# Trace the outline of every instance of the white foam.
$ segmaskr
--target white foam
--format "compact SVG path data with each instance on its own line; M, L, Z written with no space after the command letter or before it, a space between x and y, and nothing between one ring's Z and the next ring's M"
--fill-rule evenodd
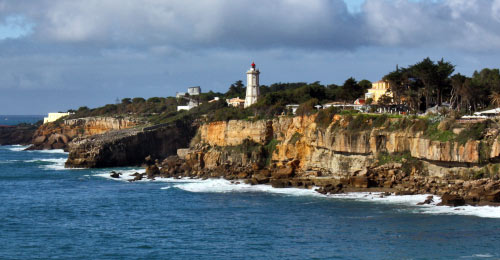
M167 187L162 187L161 190L166 190L171 188L171 186L165 186Z
M223 179L209 179L204 181L202 180L192 181L189 183L180 183L173 186L175 187L190 192L213 193L245 192L263 192L287 195L294 196L310 196L321 197L325 196L311 189L287 188L280 189L271 187L270 185L253 185L241 183L237 184Z
M141 173L145 170L141 168L142 169L131 169L123 170L115 169L114 171L122 174L120 176L119 178L114 178L110 176L110 172L111 172L109 169L105 170L101 170L93 171L93 176L95 176L113 180L120 181L128 181L134 179L135 176L131 176L135 173L137 172ZM144 177L141 181L141 182L148 181L150 181L145 178Z
M34 159L23 161L29 163L37 162L50 163L48 164L44 164L39 166L40 168L48 170L67 170L64 166L67 159L68 158L36 158Z
M16 152L24 151L25 149L29 147L30 146L14 145L13 145L9 148L7 148L8 150Z
M389 204L403 206L401 210L407 210L411 212L422 214L447 215L462 215L475 216L485 218L500 218L500 207L482 206L478 207L474 206L464 206L458 207L436 206L441 201L441 197L434 195L432 204L420 205L416 204L425 201L429 194L411 195L400 195L382 196L382 193L376 192L374 193L362 192L328 195L323 195L312 189L286 188L274 188L269 185L253 185L242 183L237 183L222 179L209 179L205 180L184 178L180 179L170 178L156 178L154 181L158 181L170 183L174 183L173 187L190 192L201 193L262 192L267 193L280 194L290 196L307 196L338 200L347 200L368 202L372 203ZM142 168L122 171L118 170L115 171L123 173L119 178L111 178L109 170L94 175L110 179L122 181L127 181L134 178L133 174L136 172L143 172ZM139 182L145 182L152 181L144 178ZM168 186L160 189L168 189L173 186Z
M491 254L473 254L475 255L467 256L463 256L460 258L492 258L495 256Z
M422 202L427 198L428 194L418 195L404 195L398 196L394 195L390 196L381 196L381 193L348 193L346 194L342 194L328 195L332 198L353 200L360 201L367 201L376 203L393 204L408 206L411 211L418 213L440 215L460 215L475 216L485 218L500 218L500 207L486 206L462 206L458 207L442 206L437 206L437 204L441 202L441 197L434 195L433 203L425 205L416 205L417 203Z
M32 152L49 153L52 154L56 153L57 154L68 154L70 153L66 152L62 149L55 149L51 150L39 150L29 151Z

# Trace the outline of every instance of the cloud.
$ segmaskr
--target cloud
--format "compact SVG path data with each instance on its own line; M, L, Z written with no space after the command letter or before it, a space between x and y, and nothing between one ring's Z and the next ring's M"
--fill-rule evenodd
M47 93L47 98L57 92L57 98L66 98L68 107L87 104L94 105L112 102L116 97L137 96L172 95L190 85L202 85L203 89L223 91L235 80L244 79L244 72L253 59L262 67L262 79L266 84L281 81L319 81L341 84L349 76L377 80L396 65L406 66L428 56L434 59L444 58L456 64L461 73L470 73L481 66L498 66L500 45L500 0L356 0L356 6L349 0L197 0L92 0L79 1L59 0L0 0L0 32L3 25L18 33L13 37L0 37L0 88L15 96L33 93L33 99L22 100L29 107L39 106L40 93ZM50 105L58 104L54 96ZM3 101L12 99L4 95ZM0 109L9 109L4 105L0 105Z
M500 31L498 31L499 22L490 10L500 1L450 0L433 2L425 1L415 2L399 0L390 2L383 0L367 0L363 8L366 29L370 36L370 43L382 46L418 47L441 46L445 48L455 48L468 51L488 51L500 49Z
M6 9L23 13L37 22L36 37L41 40L72 43L95 42L138 45L159 44L175 46L179 48L214 47L235 48L264 48L270 46L285 46L303 48L350 48L357 45L361 38L357 34L357 20L349 13L343 0L277 0L273 1L261 0L245 1L223 0L173 0L169 1L151 0L132 1L109 0L66 1L62 0L42 0L30 3L21 0L22 4L8 4Z
M500 49L500 32L496 29L500 24L500 0L485 1L471 0L416 1L404 0L366 0L358 12L349 12L346 3L341 0L259 0L245 1L223 0L128 0L88 0L84 1L44 0L33 1L19 0L2 3L2 13L20 13L36 23L34 38L39 41L72 44L92 44L98 46L110 46L148 48L159 46L188 50L207 48L250 49L284 48L344 50L351 50L365 46L445 46L475 51L485 49Z

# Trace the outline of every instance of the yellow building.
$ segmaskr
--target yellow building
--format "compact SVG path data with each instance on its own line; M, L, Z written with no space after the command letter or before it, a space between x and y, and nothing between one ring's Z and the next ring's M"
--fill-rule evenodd
M373 99L373 103L376 103L381 96L385 94L386 94L391 97L393 96L391 91L390 90L390 86L389 82L380 80L376 82L372 83L372 88L367 90L369 91L365 94L365 101L369 98Z
M244 107L245 101L244 99L241 99L238 97L230 99L226 99L226 101L229 106L236 107Z

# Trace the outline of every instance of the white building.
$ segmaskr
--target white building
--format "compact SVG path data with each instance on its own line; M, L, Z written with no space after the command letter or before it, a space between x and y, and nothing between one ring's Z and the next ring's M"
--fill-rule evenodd
M185 110L189 110L193 108L198 106L198 102L196 100L190 99L188 103L188 105L184 106L177 106L177 111Z
M188 90L188 94L191 96L196 96L201 94L201 87L197 86L195 87L189 87Z
M184 99L188 100L188 105L182 106L177 106L177 111L185 110L189 110L195 107L199 106L200 102L199 101L199 96L201 93L201 87L197 86L195 87L190 87L188 88L187 97L185 92L177 92L176 94L176 98L180 99Z
M68 116L72 113L68 112L65 112L67 113L48 113L48 117L44 117L44 124L47 123L53 122L63 117Z
M260 94L259 85L259 79L260 71L255 67L255 63L252 63L250 70L246 72L247 76L247 82L246 95L245 99L244 108L246 108L256 103L258 99Z

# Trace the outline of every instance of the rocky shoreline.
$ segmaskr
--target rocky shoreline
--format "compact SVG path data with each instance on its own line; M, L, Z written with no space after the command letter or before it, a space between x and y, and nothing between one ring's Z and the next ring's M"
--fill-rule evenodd
M429 194L440 196L442 201L437 205L456 206L472 205L477 206L500 206L500 181L485 179L470 181L465 181L457 179L442 179L419 176L415 174L405 174L402 170L400 164L389 164L381 166L371 167L347 179L336 179L328 177L322 177L320 172L303 172L297 166L300 162L294 161L285 166L279 167L275 165L268 167L262 167L255 163L250 166L237 166L229 164L222 165L215 169L205 169L201 157L188 155L186 159L182 159L177 156L171 156L162 161L146 158L145 172L132 174L133 178L127 180L131 182L146 179L153 180L157 178L171 178L180 179L184 178L199 179L223 178L237 184L241 182L253 185L264 184L270 185L275 188L301 188L308 189L315 188L317 192L325 195L356 192L380 192L383 196ZM432 204L434 198L430 195L426 200L418 204ZM113 178L123 178L120 173L114 171L109 174Z
M32 143L32 137L39 126L36 125L22 124L21 125L11 126L0 126L0 145L28 145Z

